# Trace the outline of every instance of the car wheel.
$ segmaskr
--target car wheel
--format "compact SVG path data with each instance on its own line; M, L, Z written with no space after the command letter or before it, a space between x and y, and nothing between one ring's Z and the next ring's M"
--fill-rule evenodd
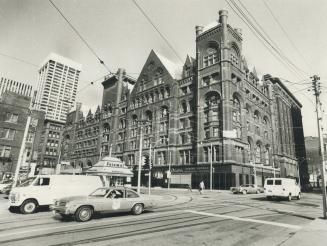
M75 217L76 221L83 222L89 221L92 217L94 211L93 210L90 206L82 206L80 207L79 207L75 213Z
M20 212L24 214L31 214L35 212L37 208L37 202L35 200L29 199L25 201L24 201L22 205L20 207Z
M297 198L299 201L301 198L301 193L299 191Z
M143 209L143 205L141 204L135 204L132 209L132 213L135 215L138 215L142 213L144 208Z
M288 196L288 201L291 201L292 199L291 192Z
M241 192L245 195L248 193L246 192L248 191L244 190Z

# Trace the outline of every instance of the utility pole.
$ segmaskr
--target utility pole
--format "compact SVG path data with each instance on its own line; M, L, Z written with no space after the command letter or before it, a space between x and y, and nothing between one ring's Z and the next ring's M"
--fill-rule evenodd
M211 141L210 146L210 191L212 191L212 185L213 169L213 146Z
M148 192L150 196L151 194L151 175L152 161L151 157L152 157L151 153L152 149L151 151L152 147L152 143L150 141L149 156L149 172L148 187Z
M322 162L321 167L322 186L323 200L323 218L327 220L326 213L326 193L325 172L325 158L324 153L323 132L322 123L321 104L322 106L320 99L321 90L320 85L320 77L316 75L314 75L310 78L312 78L312 85L314 93L316 100L316 109L317 117L318 133L320 145L319 154L320 152L321 162Z
M23 138L19 154L18 159L16 166L15 174L13 184L12 186L13 188L16 187L18 179L19 173L24 152L25 148L26 140L30 124L31 120L31 118L30 111L27 118L27 120L23 136Z
M142 160L142 153L143 141L142 137L143 139L143 124L140 120L141 124L140 129L140 133L139 150L139 154L138 171L138 180L137 193L140 194L141 180L141 176Z

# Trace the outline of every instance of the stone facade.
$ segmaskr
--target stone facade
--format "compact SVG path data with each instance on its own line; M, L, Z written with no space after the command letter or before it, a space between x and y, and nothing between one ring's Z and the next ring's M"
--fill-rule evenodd
M83 128L84 123L90 128L98 127L93 136L94 146L92 152L96 160L101 155L112 155L119 158L136 171L139 160L151 158L153 166L152 171L152 185L167 185L167 171L171 170L170 185L190 184L196 188L202 179L208 188L210 177L210 166L213 165L213 189L228 189L232 186L248 183L253 183L255 179L260 186L265 178L273 176L292 177L299 177L298 160L305 157L305 153L301 113L301 105L278 78L266 75L260 80L255 70L250 71L242 54L242 35L240 29L233 29L227 22L227 11L220 11L219 22L208 27L196 27L196 58L187 56L184 65L174 64L157 52L151 51L136 82L132 80L120 69L116 75L106 79L103 83L104 88L102 105L93 116L88 117L93 121L84 120L74 122L75 133L86 137L90 131ZM78 162L87 156L87 146L79 143L77 139L72 143L74 151L70 156L74 156L71 161ZM145 171L142 171L142 182L146 183ZM142 146L142 159L139 155L140 142ZM76 153L84 153L80 157Z

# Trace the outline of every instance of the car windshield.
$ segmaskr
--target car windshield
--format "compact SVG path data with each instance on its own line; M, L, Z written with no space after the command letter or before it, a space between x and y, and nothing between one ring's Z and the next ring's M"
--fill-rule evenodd
M105 188L100 188L96 190L89 195L90 196L99 197L103 197L108 193L109 189Z
M22 182L22 183L17 185L17 187L25 187L30 185L35 179L34 176L33 178L29 178L23 181Z

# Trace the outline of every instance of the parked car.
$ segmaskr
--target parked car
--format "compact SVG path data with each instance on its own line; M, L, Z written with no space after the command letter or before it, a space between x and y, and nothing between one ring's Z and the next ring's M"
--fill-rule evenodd
M6 189L6 187L11 185L13 181L11 180L3 180L5 181L1 181L0 184L0 194L3 193L4 193L4 189Z
M40 175L30 179L25 182L12 189L9 195L9 209L12 210L12 208L18 207L22 213L27 214L33 213L37 210L38 206L48 205L53 204L54 199L61 199L59 198L75 195L87 195L94 190L100 187L104 187L100 177L98 176L70 175Z
M2 193L6 195L9 195L12 188L13 183L12 185L12 183L2 189Z
M54 204L49 207L55 212L53 213L59 213L63 218L68 217L74 216L76 221L85 222L91 220L94 213L101 213L124 212L132 212L132 214L137 215L141 214L144 210L151 209L157 206L156 202L152 198L148 196L143 196L138 194L134 191L130 189L125 187L119 188L100 188L96 190L87 196L68 197L57 200Z
M287 178L267 178L265 181L264 189L266 198L269 200L273 198L287 198L290 202L294 196L295 197L299 200L301 197L301 193L299 185L296 182L296 180Z
M234 194L240 193L245 194L257 194L262 193L264 192L263 188L252 184L245 184L247 185L243 185L236 187L231 187L230 191L231 190Z

